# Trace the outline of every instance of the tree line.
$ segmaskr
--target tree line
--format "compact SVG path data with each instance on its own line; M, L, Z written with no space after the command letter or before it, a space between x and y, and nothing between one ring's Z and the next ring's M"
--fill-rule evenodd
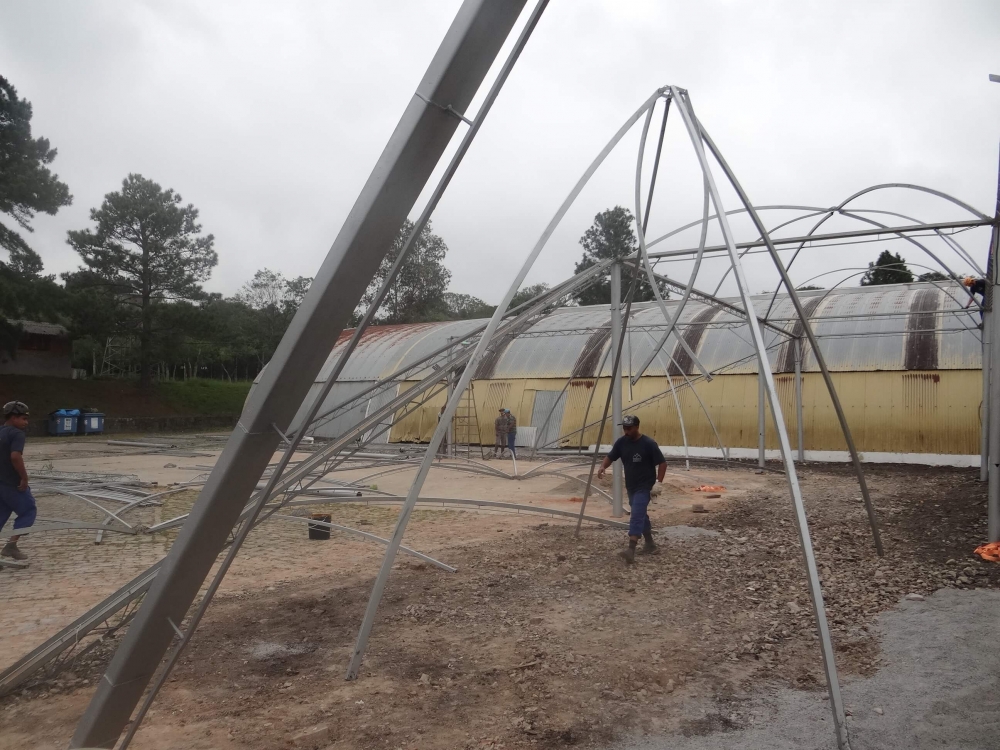
M286 279L280 272L262 268L231 297L204 291L203 286L219 262L213 234L203 232L197 207L184 203L179 193L139 174L128 174L117 191L109 192L89 216L92 226L68 232L67 241L80 257L79 269L56 276L44 273L44 263L20 233L32 233L31 221L39 212L53 215L73 202L69 187L49 169L58 154L46 138L31 136L32 106L0 75L0 214L14 223L0 222L0 247L8 257L0 259L0 347L15 356L23 319L65 324L73 339L73 365L95 374L111 371L136 375L145 387L155 378L217 377L232 380L254 378L270 359L313 280L305 277ZM449 248L429 224L422 229L411 252L374 318L377 324L395 324L489 317L496 308L475 296L447 291L451 276L444 263ZM577 273L604 259L634 253L636 244L631 213L617 206L598 215L580 241L585 251ZM355 324L374 300L414 227L407 219L355 310ZM579 305L610 301L607 274L574 298ZM511 302L514 307L548 289L544 282L521 289ZM640 288L637 299L653 298L646 286Z
M46 138L31 136L32 106L0 75L0 219L0 249L6 251L6 261L0 255L0 349L16 354L23 319L65 324L74 340L73 364L94 374L112 370L136 375L145 386L155 378L215 377L233 380L254 378L270 359L309 288L311 277L285 278L280 272L262 268L231 297L204 291L203 286L219 262L213 234L203 232L197 208L184 202L177 192L139 174L127 174L119 190L107 193L100 206L90 210L91 226L68 232L67 241L80 257L79 269L56 276L44 273L43 260L20 234L32 232L31 221L39 212L51 215L73 202L69 188L49 168L58 154ZM373 321L385 325L489 317L496 308L476 296L448 291L451 275L444 263L449 249L429 224L423 228ZM579 240L584 252L574 271L579 273L604 260L629 256L637 250L633 215L617 205L598 214ZM356 308L355 325L378 294L415 225L405 221ZM861 280L862 285L914 281L902 258L885 250ZM611 275L607 272L574 294L569 303L583 305L609 304ZM550 288L541 283L521 289L511 302L513 308ZM654 300L654 292L642 275L633 295L634 301ZM918 280L945 279L934 272L921 275Z

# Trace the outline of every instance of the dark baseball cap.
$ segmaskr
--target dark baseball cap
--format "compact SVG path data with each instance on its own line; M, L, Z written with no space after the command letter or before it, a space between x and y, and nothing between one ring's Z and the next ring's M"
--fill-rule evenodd
M638 417L633 415L627 415L623 417L622 426L627 427L637 426L641 423Z

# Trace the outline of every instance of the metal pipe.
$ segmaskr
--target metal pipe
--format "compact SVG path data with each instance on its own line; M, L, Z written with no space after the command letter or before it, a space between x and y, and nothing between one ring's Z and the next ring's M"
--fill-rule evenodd
M620 351L622 343L621 296L621 263L614 263L611 270L610 285L611 333L611 348L616 352ZM610 381L612 408L612 430L611 443L615 442L616 426L622 423L622 390L620 357L615 357ZM616 461L612 467L612 517L619 518L623 516L623 469L621 463ZM603 433L598 438L598 444L603 439Z
M277 520L281 520L306 523L310 525L355 535L371 541L375 541L387 546L389 540L367 532L333 523L305 517L279 514L271 516ZM400 546L400 551L424 561L450 573L457 573L457 568L450 566L431 557L405 546Z
M765 402L766 398L765 393L765 379L762 370L765 366L762 359L766 360L766 356L758 358L758 378L758 466L763 469L766 465L765 454Z
M997 414L991 413L989 420L988 455L989 459L987 516L988 520L988 542L1000 542L1000 419ZM992 288L987 290L989 294L986 301L990 309L985 313L991 317L990 327L991 333L1000 331L1000 266L998 262L998 251L1000 251L1000 226L995 225L993 230L990 253L991 277L988 282ZM991 410L1000 403L1000 342L991 345L990 354L989 403ZM998 217L1000 217L1000 189L998 191Z
M982 396L980 412L981 420L980 482L987 482L989 477L989 444L991 413L990 389L992 357L992 332L993 314L983 311L983 319L981 359L982 365Z
M721 229L727 245L741 297L748 314L747 319L757 353L760 372L763 375L791 493L814 611L818 628L838 746L849 748L845 725L846 721L819 578L800 489L777 394L770 368L766 364L766 346L754 313L748 285L703 146L703 139L711 146L703 129L689 110L689 104L673 86L671 91L678 100L677 104L688 131L703 173L709 184ZM750 213L755 213L727 166L713 148L717 160Z
M805 459L804 452L804 439L802 377L803 349L801 336L795 339L795 352L794 356L795 372L796 421L797 425L798 460L803 463Z
M844 239L869 236L880 236L886 234L904 234L910 232L922 232L944 229L965 229L991 225L993 220L988 218L960 221L931 223L901 226L888 226L866 230L856 230L816 235L811 235L782 238L768 238L774 246ZM692 255L697 252L697 248L682 249L649 253L651 259L676 257L688 255ZM766 248L768 240L756 240L736 244L739 249ZM716 245L704 248L704 253L725 253L726 245Z

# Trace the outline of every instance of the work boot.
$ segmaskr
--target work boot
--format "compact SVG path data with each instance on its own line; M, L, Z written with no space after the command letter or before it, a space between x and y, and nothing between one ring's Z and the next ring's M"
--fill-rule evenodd
M641 554L655 554L658 550L658 546L654 542L651 533L644 534L644 544L642 548L639 552Z
M623 558L627 565L631 565L635 562L636 546L636 542L630 542L629 547L619 553L619 556Z
M8 542L0 551L0 556L11 558L15 560L22 561L27 559L27 555L20 551L16 542Z

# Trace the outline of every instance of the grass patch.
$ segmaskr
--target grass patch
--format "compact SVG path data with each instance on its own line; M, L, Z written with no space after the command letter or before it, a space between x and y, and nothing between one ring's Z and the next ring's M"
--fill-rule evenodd
M185 381L156 383L155 389L160 399L178 412L186 414L209 415L238 415L242 412L243 406L251 386L250 382L230 382L206 379L193 379Z

